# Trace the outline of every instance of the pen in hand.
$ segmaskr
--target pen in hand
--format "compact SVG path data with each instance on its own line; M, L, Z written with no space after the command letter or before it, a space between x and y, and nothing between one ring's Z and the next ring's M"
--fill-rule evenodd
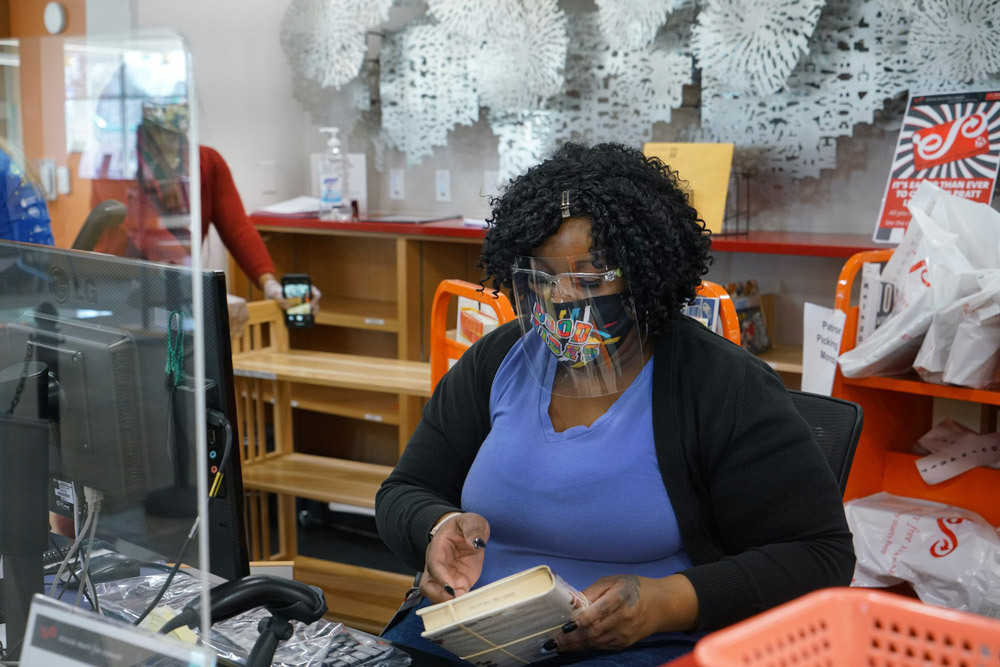
M455 597L455 592L453 588L449 585L447 584L443 584L443 588L447 593L453 597Z

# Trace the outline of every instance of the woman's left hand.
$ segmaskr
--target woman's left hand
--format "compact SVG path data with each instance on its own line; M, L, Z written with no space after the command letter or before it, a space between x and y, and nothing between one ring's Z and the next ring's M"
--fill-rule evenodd
M622 650L657 632L692 629L697 619L697 599L693 588L685 576L675 575L661 579L641 577L634 575L617 575L601 578L583 591L591 604L574 619L576 629L559 637L557 643L559 651L600 650Z

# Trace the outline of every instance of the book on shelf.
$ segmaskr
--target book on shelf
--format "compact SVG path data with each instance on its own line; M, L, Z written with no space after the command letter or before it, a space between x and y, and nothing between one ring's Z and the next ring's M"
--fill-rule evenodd
M686 304L682 309L682 313L700 322L713 332L721 334L722 332L721 321L719 315L720 305L720 301L717 297L696 296L693 300Z
M737 315L740 327L741 345L753 354L759 354L770 350L771 342L768 334L761 296L756 280L747 280L727 284L726 289L732 299Z
M484 667L503 667L536 662L555 656L556 651L546 651L543 645L561 634L563 625L578 615L589 604L584 595L568 584L547 566L540 565L499 580L451 600L417 610L423 620L425 629L421 636L435 643L466 661Z

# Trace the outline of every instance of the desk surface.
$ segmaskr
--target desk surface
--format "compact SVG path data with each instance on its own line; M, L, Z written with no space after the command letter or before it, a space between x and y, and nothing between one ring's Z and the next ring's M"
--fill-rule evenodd
M458 239L481 240L487 231L480 226L464 224L461 218L455 218L418 223L373 221L369 220L349 221L330 221L306 217L278 216L256 213L252 213L250 219L256 228L263 231L293 232L318 234L353 233L389 234L431 239Z

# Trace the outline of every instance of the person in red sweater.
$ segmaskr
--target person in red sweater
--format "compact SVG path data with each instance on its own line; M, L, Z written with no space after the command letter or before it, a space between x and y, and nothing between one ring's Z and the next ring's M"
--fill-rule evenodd
M185 212L189 210L188 196L180 178L156 178L155 160L143 159L145 152L140 138L140 181L112 179L97 179L93 181L93 200L95 204L108 199L116 199L126 203L128 213L122 224L103 233L95 246L95 251L122 256L140 257L151 260L186 265L190 260L190 239ZM227 164L215 149L200 145L201 202L202 238L207 235L210 225L214 225L226 247L238 265L267 298L275 300L283 309L287 307L271 258L260 235L249 220ZM247 319L245 301L230 294L230 326L234 335L239 335ZM313 285L312 306L314 314L318 311L321 292ZM171 226L171 212L176 212L178 226Z

